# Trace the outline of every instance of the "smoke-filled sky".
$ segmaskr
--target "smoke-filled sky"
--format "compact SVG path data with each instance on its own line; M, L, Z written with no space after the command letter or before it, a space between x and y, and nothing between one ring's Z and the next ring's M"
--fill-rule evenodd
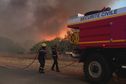
M62 35L63 31L62 33L63 29L65 32L65 25L68 18L69 17L74 15L78 13L82 13L86 12L90 10L100 9L106 6L112 6L114 9L114 5L112 4L117 4L118 2L116 1L125 1L123 0L0 0L0 37L6 37L13 40L16 43L18 43L24 46L30 47L31 45L32 44L33 44L40 41L41 40L48 39L51 37Z

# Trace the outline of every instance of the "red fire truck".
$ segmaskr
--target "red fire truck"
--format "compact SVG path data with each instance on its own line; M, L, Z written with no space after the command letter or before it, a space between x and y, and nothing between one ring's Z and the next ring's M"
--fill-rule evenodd
M126 7L117 9L113 10L110 10L110 8L107 8L107 10L93 11L87 13L83 15L78 15L80 16L70 18L68 21L68 27L77 30L79 30L79 39L77 43L76 37L74 42L80 47L80 53L79 57L82 63L83 61L84 65L84 76L86 80L92 83L100 84L108 82L112 76L113 73L120 74L123 72L124 75L124 73L126 62Z

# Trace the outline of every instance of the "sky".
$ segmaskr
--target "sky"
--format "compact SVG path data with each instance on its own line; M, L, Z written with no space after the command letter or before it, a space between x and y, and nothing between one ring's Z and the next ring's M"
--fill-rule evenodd
M104 7L108 7L106 6L112 7L112 9L123 7L125 6L126 1L124 0L0 0L0 37L4 38L8 38L10 39L14 42L20 45L25 48L29 48L36 43L43 40L49 40L59 36L59 37L63 37L65 32L67 31L66 23L69 17L70 17L77 14L78 13L84 13L88 11L101 9Z
M126 0L113 0L113 3L109 6L113 9L118 9L116 8L126 7Z

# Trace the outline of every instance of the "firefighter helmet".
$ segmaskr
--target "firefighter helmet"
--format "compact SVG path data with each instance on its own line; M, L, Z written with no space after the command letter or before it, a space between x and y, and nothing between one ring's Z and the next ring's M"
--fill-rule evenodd
M42 47L46 47L47 46L46 43L42 43L41 45Z

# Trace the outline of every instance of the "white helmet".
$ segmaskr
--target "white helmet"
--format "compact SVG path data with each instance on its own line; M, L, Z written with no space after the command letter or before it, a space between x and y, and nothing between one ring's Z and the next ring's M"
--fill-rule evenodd
M46 47L47 46L46 43L42 43L41 45L42 47Z

